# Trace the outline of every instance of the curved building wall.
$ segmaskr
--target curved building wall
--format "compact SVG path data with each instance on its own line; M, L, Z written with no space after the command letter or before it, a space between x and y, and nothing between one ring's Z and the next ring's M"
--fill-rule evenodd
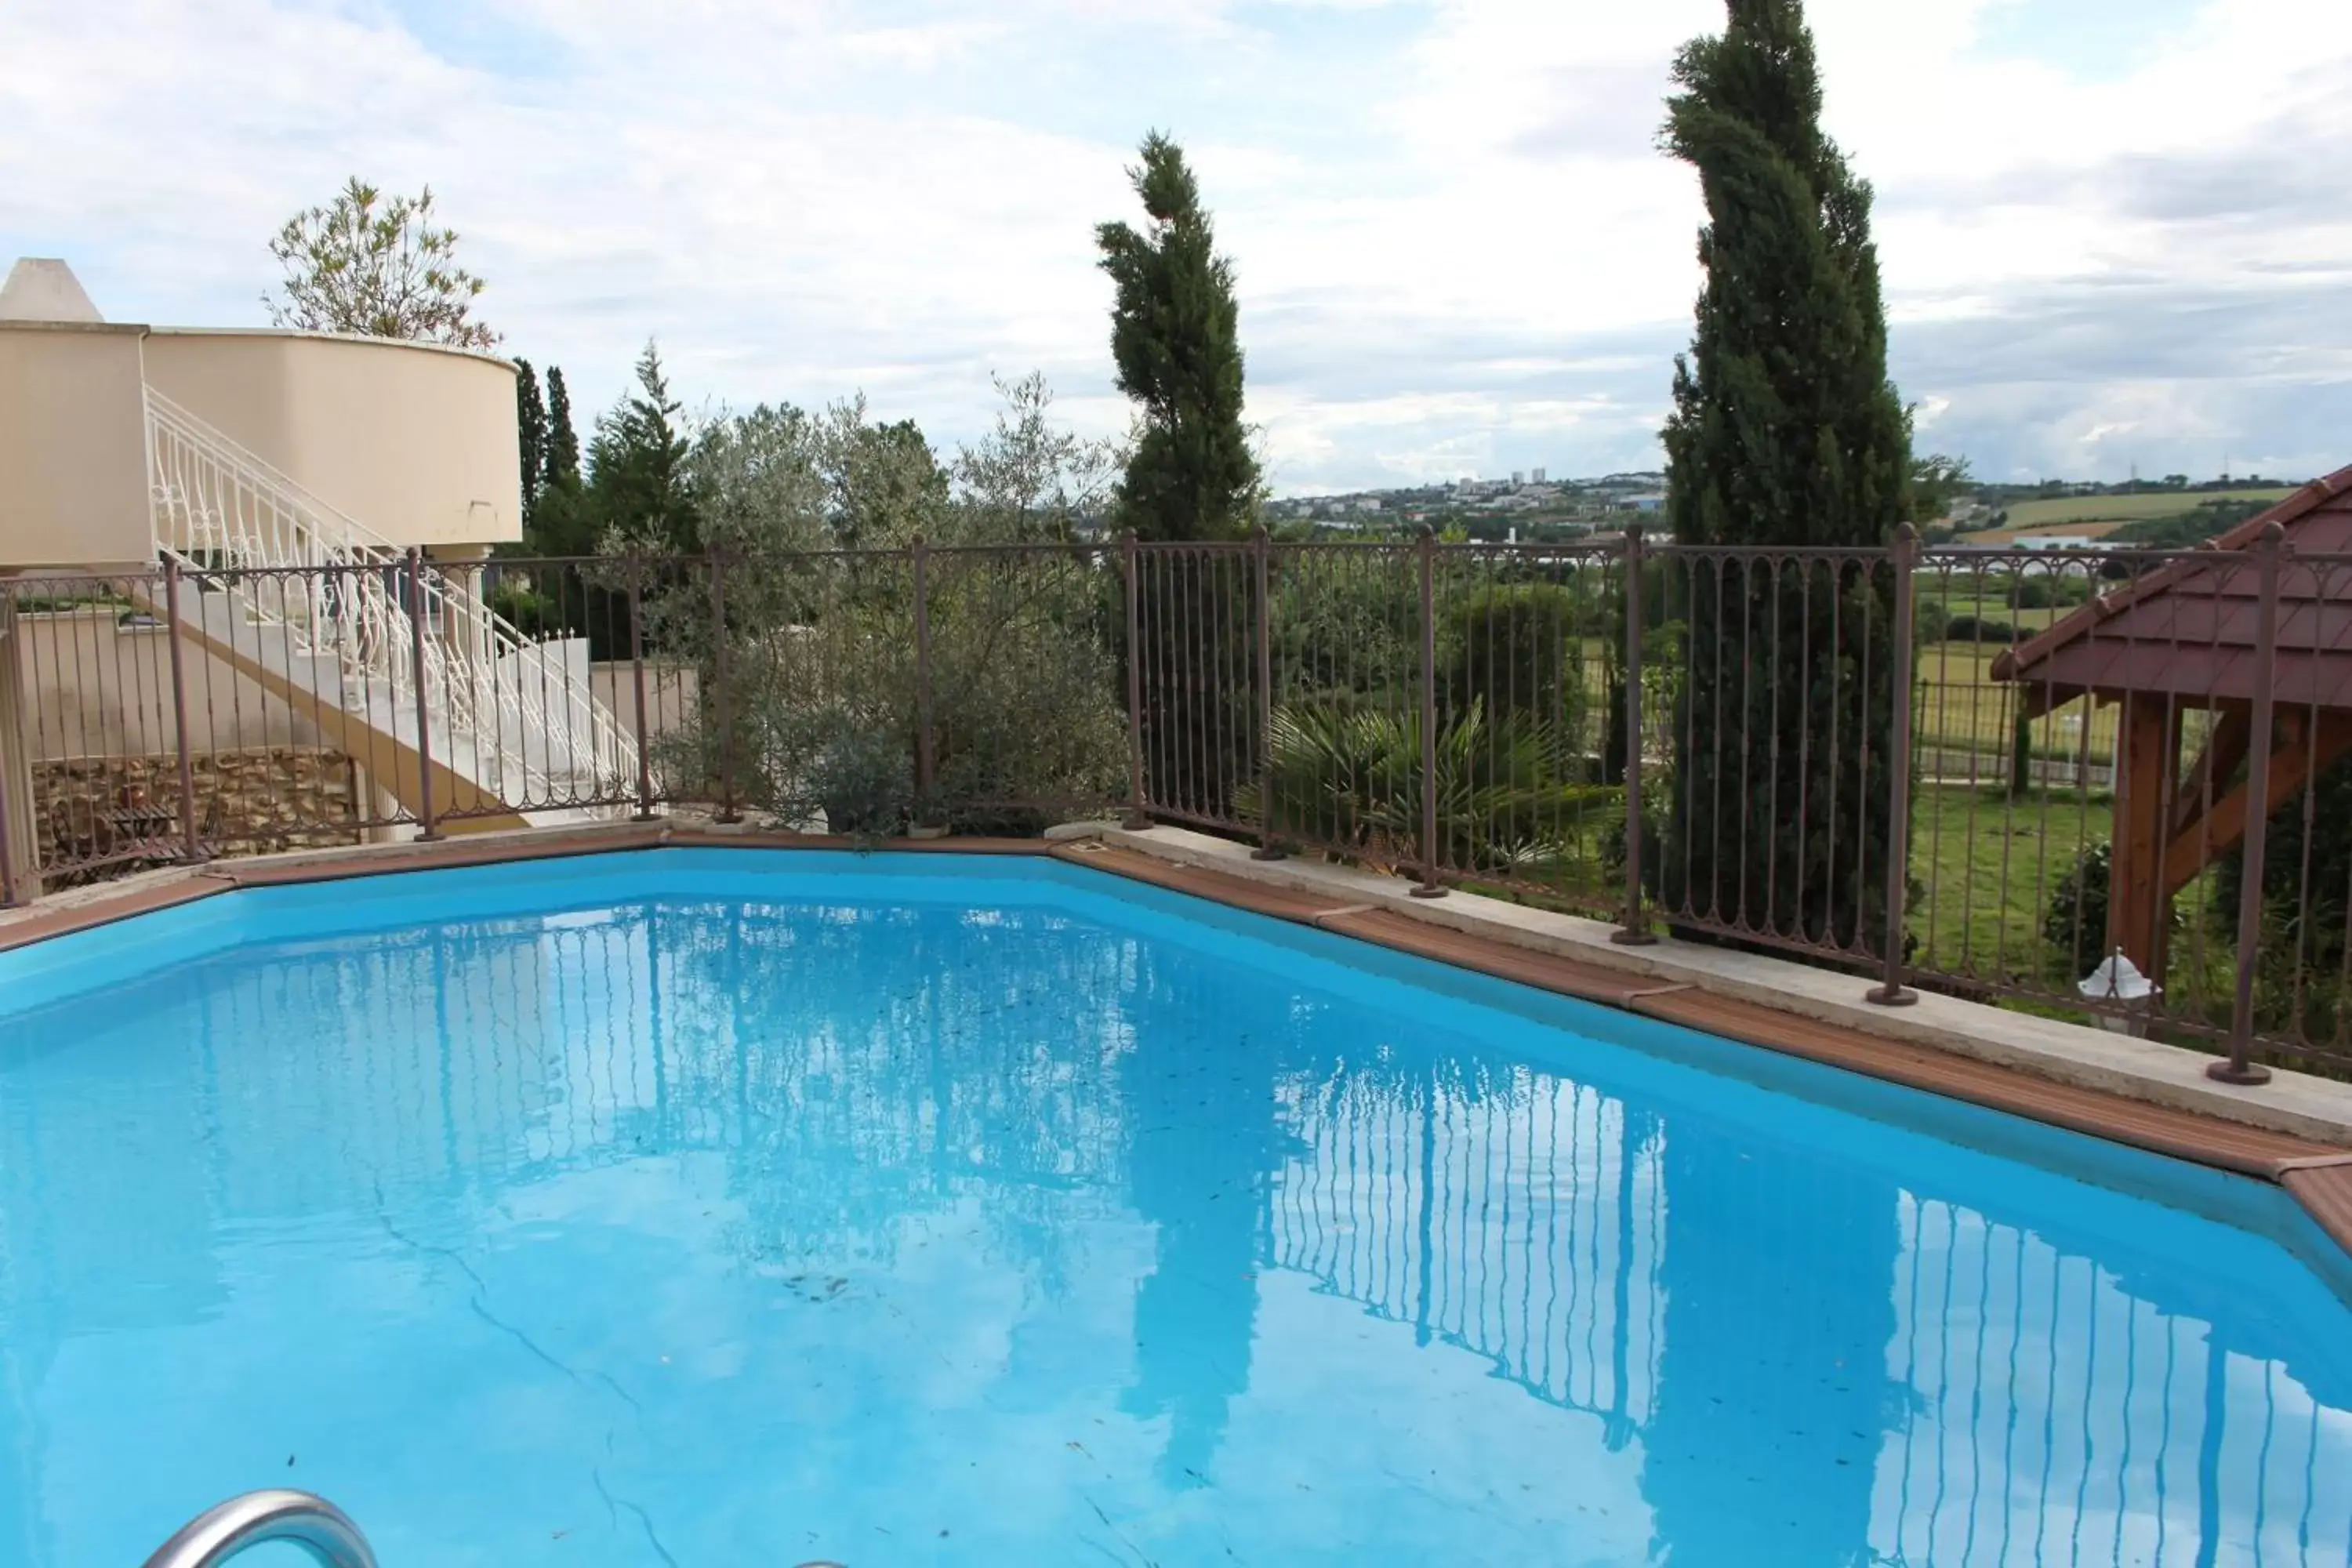
M137 564L152 559L139 329L94 324L0 321L0 570Z
M219 331L157 328L143 342L146 382L373 532L395 543L465 554L464 547L520 539L521 527L514 367L489 355L404 342L271 331Z

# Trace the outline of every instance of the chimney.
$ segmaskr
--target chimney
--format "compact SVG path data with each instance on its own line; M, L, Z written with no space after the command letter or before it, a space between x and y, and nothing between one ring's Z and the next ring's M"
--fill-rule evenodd
M63 258L19 258L0 288L0 321L101 323L104 320Z

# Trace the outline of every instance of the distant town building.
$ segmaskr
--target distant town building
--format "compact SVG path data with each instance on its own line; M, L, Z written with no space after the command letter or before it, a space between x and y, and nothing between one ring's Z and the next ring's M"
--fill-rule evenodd
M2011 541L2008 548L2021 551L2050 552L2104 552L2113 549L2113 545L2104 540L2074 535L2042 535L2038 536L2020 536Z
M1538 468L1532 470L1532 482L1537 485L1542 485L1546 483L1548 479L1548 470L1543 468Z

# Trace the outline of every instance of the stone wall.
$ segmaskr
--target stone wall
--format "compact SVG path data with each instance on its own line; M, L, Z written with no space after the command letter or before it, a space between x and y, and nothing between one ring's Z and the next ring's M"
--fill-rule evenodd
M331 748L281 745L199 754L193 759L196 816L202 838L214 855L247 855L362 842L362 804L352 759ZM60 886L75 867L104 859L114 871L172 857L183 837L176 758L160 755L41 760L33 764L34 792L44 882ZM152 857L139 854L148 842L155 847Z

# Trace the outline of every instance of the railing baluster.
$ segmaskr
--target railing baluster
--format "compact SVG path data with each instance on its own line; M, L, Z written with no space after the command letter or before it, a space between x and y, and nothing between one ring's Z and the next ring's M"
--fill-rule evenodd
M633 550L628 559L628 593L627 597L636 766L637 821L649 821L655 818L647 715L647 705L642 617L643 559ZM604 755L601 746L594 752L596 766L601 775Z
M1918 995L1903 985L1907 890L1912 733L1912 677L1914 666L1915 573L1919 546L1917 531L1907 522L1899 525L1888 563L1894 574L1895 602L1889 666L1892 735L1885 763L1889 771L1889 816L1886 837L1885 913L1883 984L1870 992L1866 999L1877 1005L1894 1006L1915 1005ZM1868 693L1864 691L1864 710L1867 715Z
M426 667L425 580L422 549L412 545L407 552L408 614L419 784L420 841L432 842L440 839L435 810ZM397 689L391 695L389 717L396 722Z
M166 554L164 562L166 615L164 630L169 641L169 657L180 815L184 859L194 864L205 858L196 813L180 617L182 571L177 554Z
M16 758L23 757L29 780L31 758L24 738L20 709L22 679L18 662L26 656L26 640L14 586L0 581L0 635L10 641L15 657L0 661L0 674L16 684L15 689L0 693L0 721L5 721L5 730L0 730L0 908L12 908L19 901L16 865L16 849L12 841L13 804L9 786ZM36 840L24 847L28 858L36 853ZM26 802L28 819L31 815L31 801Z
M1625 602L1624 630L1625 649L1621 668L1625 686L1625 751L1623 765L1626 894L1622 924L1611 939L1621 945L1652 945L1657 942L1643 910L1643 811L1642 791L1643 738L1643 553L1642 527L1637 523L1626 528L1622 569Z
M919 534L913 539L910 551L916 671L916 743L914 758L914 807L916 826L929 826L929 818L935 807L936 765L931 658L931 637L929 608L929 547L926 540Z
M1255 658L1259 825L1259 843L1252 858L1267 862L1285 858L1285 852L1279 846L1273 749L1273 686L1271 580L1271 543L1267 531L1261 525L1255 530L1253 542Z
M1143 649L1141 637L1141 558L1138 535L1132 528L1125 531L1122 541L1127 639L1128 737L1129 769L1129 802L1121 825L1129 830L1140 831L1151 826L1146 806L1147 790L1142 734Z
M1444 896L1447 890L1440 879L1435 679L1435 650L1436 643L1434 584L1435 534L1430 528L1423 527L1418 543L1419 630L1420 634L1419 693L1421 842L1422 879L1412 890L1412 897L1433 899Z
M2236 972L2228 1058L2209 1065L2208 1077L2226 1084L2252 1087L2270 1081L2270 1068L2251 1060L2255 980L2263 900L2264 860L2270 805L2268 795L2273 735L2276 660L2284 528L2274 521L2264 529L2257 546L2260 597L2256 655L2253 668L2236 955Z
M712 609L713 651L712 666L713 700L719 726L721 806L717 821L730 825L740 821L735 797L733 728L728 677L728 634L725 610L723 554L715 549L709 558L709 576Z

